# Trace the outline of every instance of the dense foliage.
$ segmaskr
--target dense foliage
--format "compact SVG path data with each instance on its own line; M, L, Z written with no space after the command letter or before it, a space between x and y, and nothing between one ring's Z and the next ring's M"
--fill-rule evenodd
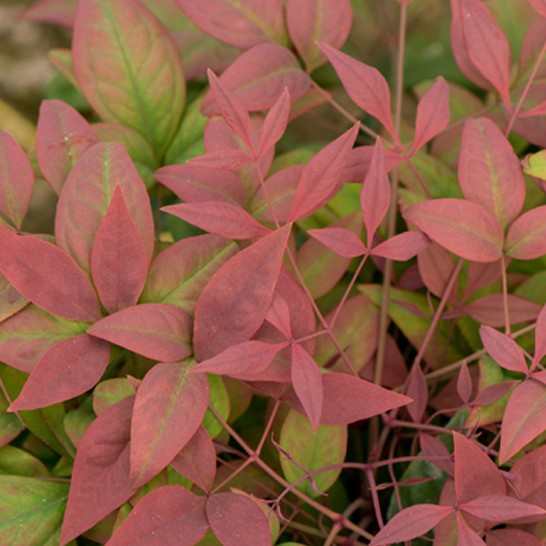
M50 58L60 72L39 110L35 150L24 150L8 132L0 136L0 543L15 546L106 544L110 546L325 544L473 546L540 545L546 541L546 196L546 0L435 0L437 15L426 45L418 40L429 0L239 0L37 0L23 15L72 29L72 49L51 51ZM28 233L26 217L37 179L45 180L58 197L53 233ZM363 26L377 33L377 51L358 47Z

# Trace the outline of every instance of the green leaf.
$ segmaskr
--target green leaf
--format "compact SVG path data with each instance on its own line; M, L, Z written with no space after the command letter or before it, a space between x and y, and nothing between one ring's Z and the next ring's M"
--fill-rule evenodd
M316 471L326 466L344 463L347 441L347 425L319 425L316 433L312 432L311 426L308 418L294 410L290 410L282 426L279 445L287 452L291 460L284 454L280 454L281 465L285 478L290 482L294 482L304 477L305 473L302 468L310 472ZM340 467L313 475L313 480L319 492L325 492L335 483L341 471ZM298 482L297 488L313 498L319 495L308 479Z
M58 544L58 536L68 493L68 484L52 482L31 478L15 476L0 476L0 489L3 493L0 497L0 544L7 546L43 546L47 544ZM56 536L56 543L52 538Z
M92 423L96 416L92 408L92 398L88 396L84 400L79 407L67 412L64 418L64 429L73 444L77 447L87 427Z
M216 375L208 374L210 393L210 403L224 420L227 421L230 414L230 401L228 392L221 377ZM209 409L206 413L202 424L206 429L211 439L215 439L223 430L223 427Z
M49 472L44 464L38 459L22 449L9 445L0 448L0 474L10 474L19 476L36 477L45 477L49 476Z
M96 386L93 393L93 409L96 415L99 415L112 406L124 399L135 394L134 388L126 377L121 378L114 378L103 381Z
M151 142L158 158L163 155L179 124L185 101L185 85L181 60L175 44L167 31L148 9L139 2L128 0L84 0L80 3L75 23L72 53L75 76L84 95L104 121L123 124L135 129Z

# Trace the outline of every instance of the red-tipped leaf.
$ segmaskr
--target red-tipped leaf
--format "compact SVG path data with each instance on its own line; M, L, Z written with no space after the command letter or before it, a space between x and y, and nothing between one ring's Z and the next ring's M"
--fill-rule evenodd
M115 344L157 361L174 362L181 360L191 354L190 342L191 332L191 320L185 312L175 306L159 303L148 303L125 308L98 321L89 328L87 332L91 335Z

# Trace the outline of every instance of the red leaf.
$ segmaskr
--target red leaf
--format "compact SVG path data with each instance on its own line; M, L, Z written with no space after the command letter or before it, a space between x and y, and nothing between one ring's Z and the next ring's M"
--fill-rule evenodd
M420 98L417 109L415 133L411 154L412 156L429 141L444 130L448 126L450 119L449 92L449 88L443 77L439 76L431 88Z
M391 136L396 140L398 139L392 120L391 109L391 97L389 87L384 77L377 69L355 59L339 51L325 42L318 46L326 55L334 68L346 91L356 105L379 120Z
M123 145L116 143L107 144L100 143L91 147L81 158L72 170L66 180L58 202L55 224L56 244L68 254L72 256L78 265L86 272L90 271L91 253L97 231L108 208L116 186L120 184L129 211L144 243L148 260L153 256L154 236L153 220L149 197L145 186L134 166Z
M34 186L34 174L30 163L20 146L10 134L0 131L0 213L13 224L16 228L20 229L30 203Z
M437 438L420 432L419 437L420 445L423 452L423 456L428 459L435 465L446 472L449 476L453 477L454 473L454 465L449 452L443 442ZM438 457L443 457L443 459L439 459Z
M246 49L266 41L274 41L283 42L285 38L282 4L281 0L245 0L244 4L236 3L226 0L177 0L178 4L187 16L204 32L222 41L240 48Z
M246 202L246 192L239 178L235 174L224 170L207 168L187 163L180 165L169 165L161 168L153 174L155 178L179 197L183 202L194 202L223 200L244 206Z
M546 450L546 446L542 446L534 449L516 461L510 471L511 481L517 498L540 506L546 509L546 466L545 462Z
M290 95L287 87L285 88L280 96L267 114L264 120L262 131L258 148L258 155L262 155L267 150L276 144L284 134L288 122L288 118L290 111Z
M487 542L488 546L513 546L516 544L525 544L525 546L542 546L542 542L537 538L531 534L520 529L512 528L506 528L502 529L498 529L491 531L487 534Z
M204 230L228 239L249 239L261 237L269 233L269 230L256 221L249 213L238 205L219 200L215 201L179 204L163 207L162 211L172 214Z
M207 373L229 376L237 379L251 381L262 380L263 374L277 353L285 347L287 343L270 344L257 340L250 340L230 347L209 359L205 360L192 368L192 372Z
M427 384L420 366L412 366L411 370L408 376L408 380L407 384L406 393L412 400L406 407L413 421L417 423L421 422L428 403L428 386Z
M338 255L348 258L353 258L367 253L367 248L355 233L345 228L331 227L317 229L309 229L308 234Z
M91 335L105 340L157 361L174 362L181 360L191 354L190 342L191 332L191 320L185 312L175 306L159 303L148 303L125 308L96 322L86 331Z
M87 149L99 142L99 138L86 120L74 109L63 101L57 100L46 100L41 103L36 135L36 153L41 172L58 195L70 171Z
M202 361L218 354L227 348L247 340L256 332L263 322L271 304L275 287L278 280L291 226L287 225L257 241L237 254L224 264L214 275L201 294L196 304L193 342L196 359Z
M195 304L202 291L218 268L238 252L238 246L234 243L213 235L207 234L180 240L155 256L151 264L142 297L142 301L153 302L162 302L174 305L181 308L189 314L193 315Z
M457 503L468 502L478 497L492 495L504 495L506 491L505 481L500 471L490 458L473 442L457 432L453 432L455 464L455 488Z
M196 485L205 491L210 491L212 487L216 473L216 451L213 443L208 433L204 427L200 427L181 451L171 462L171 466L178 472L190 480Z
M231 493L218 493L209 497L206 506L206 515L211 528L223 546L248 546L265 545L271 543L271 534L267 518L256 502L243 495Z
M460 369L457 380L457 392L465 405L468 405L472 392L472 380L468 368L467 364L468 363L464 362Z
M505 249L506 254L513 258L524 260L530 260L538 258L546 254L546 205L537 207L525 212L514 221L510 227L506 236Z
M101 301L108 312L112 313L129 306L136 304L142 291L146 278L148 263L146 252L141 238L128 209L120 186L116 186L109 208L97 231L91 255L91 268L93 280Z
M391 204L391 190L385 167L383 150L380 137L376 141L370 167L360 193L360 204L367 234L367 246L371 248L374 235L377 229L381 223Z
M60 538L60 545L63 546L82 534L128 500L137 491L129 482L129 452L130 426L134 397L125 399L99 415L86 430L79 444L75 459L70 490Z
M496 124L486 118L466 120L463 130L458 168L458 175L461 188L464 195L467 199L483 206L493 213L503 228L512 222L521 212L525 197L525 183L520 163L511 145Z
M507 496L491 495L489 496L482 496L473 500L460 505L460 509L471 514L476 517L494 522L505 523L525 519L526 523L542 520L546 515L546 511L540 507Z
M405 509L393 516L385 526L374 538L369 546L378 546L389 545L419 537L433 528L445 518L453 512L453 508L448 506L439 506L431 504L418 504Z
M480 326L480 336L485 349L497 364L508 370L528 374L528 369L523 351L513 339L502 333L488 326Z
M295 343L292 346L291 381L295 392L306 414L310 421L313 432L316 432L320 421L323 402L323 387L321 377L320 369L316 363L305 349Z
M190 159L190 165L210 169L216 169L237 170L253 162L252 157L242 150L234 149L226 149L222 150L217 150L205 153L204 155L198 156Z
M437 296L441 298L443 295L450 277L452 275L455 265L452 255L437 243L432 243L430 246L418 255L417 262L420 276L428 290ZM448 301L453 302L453 293Z
M529 0L529 3L541 16L546 17L546 0Z
M309 73L325 62L324 57L317 48L316 42L322 42L339 49L348 37L352 21L352 10L349 0L288 0L286 7L286 13L287 25L290 36L300 56L304 60Z
M32 371L17 399L10 405L10 411L29 410L44 407L68 400L86 392L97 384L102 376L109 362L110 348L108 344L100 340L95 339L85 334L81 334L58 342L49 349L42 357Z
M101 317L98 301L94 291L86 277L70 257L57 247L34 236L18 236L4 228L0 228L0 241L3 257L0 267L1 271L15 288L30 301L49 312L70 319L92 322Z
M278 291L276 291L272 300L271 307L266 316L266 320L276 328L288 339L293 339L290 318L290 309L286 300L282 297Z
M310 87L310 78L301 69L297 59L289 50L277 44L269 43L263 43L254 47L240 55L220 77L220 81L238 97L247 111L252 112L271 109L286 87L293 103L304 97ZM204 99L202 105L202 111L206 116L218 115L220 111L210 92Z
M456 516L457 524L457 546L487 546L480 536L467 524L461 514L457 512Z
M511 105L509 93L509 82L511 63L509 44L503 32L494 19L487 7L479 0L452 0L452 44L454 55L461 70L470 80L480 87L489 88L489 85L484 85L484 80L493 86L500 94L507 108L511 111Z
M370 252L373 256L379 256L385 258L401 261L409 260L430 246L431 242L429 238L421 232L413 231L407 231L396 235L372 248Z
M533 369L537 366L540 361L546 354L546 304L540 312L538 317L536 321L535 330L535 348L534 355L531 367Z
M473 202L460 199L447 198L427 201L414 205L407 210L403 215L406 221L413 223L433 240L448 250L463 258L479 262L492 262L497 260L502 256L503 238L504 240L502 229L498 221L487 209Z
M496 327L500 327L505 326L504 309L504 298L502 294L491 294L473 301L460 309L464 314L485 325ZM507 294L510 323L515 324L535 320L540 309L538 305L514 295Z
M358 133L359 125L355 124L351 129L326 146L311 159L305 167L299 181L290 217L292 222L308 216L328 202L339 189L341 181L340 177L345 163Z
M204 505L204 499L195 495L183 487L176 485L167 485L155 489L145 496L129 514L108 542L108 546L192 546L202 539L209 527L205 516Z
M546 385L533 379L528 379L516 386L507 403L501 428L501 439L499 460L502 465L529 443L546 430L546 422L544 416L546 409Z
M222 116L233 132L241 138L250 151L252 149L250 122L249 113L245 110L237 96L221 82L210 69L207 73L211 89Z
M334 425L341 424L348 424L374 416L407 404L412 401L408 397L383 388L362 379L342 373L331 372L327 374L322 374L322 380L324 396L321 419L321 423ZM297 408L298 404L293 405Z
M375 146L359 146L352 149L346 162L340 178L344 181L361 182L365 179L368 174L374 152ZM404 160L399 155L392 151L383 149L385 168L388 174L394 169Z
M190 374L190 367L186 362L173 364L156 364L145 376L138 389L135 402L131 427L130 476L133 484L139 488L167 466L187 443L196 432L204 417L209 402L209 384L204 374Z

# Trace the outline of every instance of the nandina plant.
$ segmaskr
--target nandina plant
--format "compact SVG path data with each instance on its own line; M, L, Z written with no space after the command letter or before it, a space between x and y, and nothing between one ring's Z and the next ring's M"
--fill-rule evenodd
M38 0L25 11L27 17L72 28L72 50L54 50L50 55L81 111L57 97L42 102L36 132L36 149L25 153L10 134L0 134L0 543L18 546L106 544L110 546L325 544L473 546L540 545L546 541L546 187L545 151L546 1L454 0L439 13L439 33L456 60L434 65L412 84L403 64L416 52L410 29L424 17L423 0L371 2L332 0ZM53 233L27 233L26 219L36 177L46 181L58 198ZM391 70L371 53L358 56L359 25L371 20L391 50ZM440 34L444 20L450 24L450 38Z

